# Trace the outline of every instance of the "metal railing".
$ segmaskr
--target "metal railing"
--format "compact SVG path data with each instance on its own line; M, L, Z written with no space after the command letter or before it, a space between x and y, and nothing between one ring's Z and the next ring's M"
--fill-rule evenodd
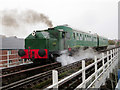
M85 67L85 60L82 60L82 69L81 69L78 71L63 79L59 81L58 80L58 72L57 70L53 70L52 73L52 78L53 84L46 88L46 89L57 88L58 90L59 85L60 85L66 82L75 77L81 73L82 73L82 83L76 87L76 89L81 88L85 88L87 89L92 87L93 88L97 88L101 86L103 84L105 84L105 79L108 78L109 78L109 73L112 72L112 71L115 66L116 64L117 66L118 58L118 48L116 49L112 49L114 50L107 51L107 55L106 56L103 52L102 55L102 56L98 61L96 56L95 55L94 62L89 65ZM87 78L86 77L86 70L90 68L90 67L94 66L95 68L94 73ZM102 64L103 65L99 68L97 68L98 64L101 60ZM107 59L107 61L104 60ZM100 78L101 77L103 78Z
M10 54L8 50L7 52L8 53L4 55L0 55L1 59L0 57L1 61L0 59L0 68L2 69L3 68L7 68L16 66L26 64L32 63L32 61L31 60L27 60L21 59L18 55L18 53ZM4 57L4 58L3 59L3 57Z

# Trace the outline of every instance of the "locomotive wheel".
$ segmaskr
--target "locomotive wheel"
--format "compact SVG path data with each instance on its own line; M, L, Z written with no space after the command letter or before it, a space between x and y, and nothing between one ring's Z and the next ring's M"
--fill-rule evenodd
M40 49L38 52L39 56L43 57L44 55L45 57L46 53L44 49Z
M23 56L25 55L25 51L22 49L21 48L18 52L18 55L22 57Z

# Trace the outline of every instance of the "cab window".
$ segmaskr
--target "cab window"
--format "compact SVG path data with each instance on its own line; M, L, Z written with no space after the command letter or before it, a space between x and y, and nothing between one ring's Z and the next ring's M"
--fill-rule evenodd
M66 34L66 38L70 39L70 33L68 31Z
M65 38L65 32L62 32L62 38Z

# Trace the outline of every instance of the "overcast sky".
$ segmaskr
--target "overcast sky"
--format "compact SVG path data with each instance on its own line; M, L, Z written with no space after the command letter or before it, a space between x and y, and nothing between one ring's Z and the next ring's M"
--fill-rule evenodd
M92 33L96 33L99 35L112 39L118 38L118 0L0 0L0 11L7 10L15 9L20 11L29 10L29 9L34 10L40 13L42 13L49 17L53 24L53 26L65 24L67 24L73 27L86 32L91 31ZM45 28L47 28L47 26L40 24L39 25L35 26L32 26L32 29L28 31L28 29L26 29L27 34L23 35L17 33L13 34L14 35L20 36L21 35L21 37L25 37L26 36L30 33L36 28L39 28L36 26L39 26L40 29ZM0 34L5 34L2 30L2 28L0 28ZM20 33L22 33L21 31Z

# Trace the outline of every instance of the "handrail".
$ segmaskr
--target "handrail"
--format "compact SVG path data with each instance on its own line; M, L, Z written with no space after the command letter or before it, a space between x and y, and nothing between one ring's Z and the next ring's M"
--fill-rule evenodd
M79 88L86 88L86 89L91 87L99 78L101 76L106 72L108 72L107 75L108 75L113 68L115 66L118 59L118 48L116 49L112 49L114 50L107 51L107 55L106 55L103 53L102 52L102 56L98 61L96 55L95 57L95 61L89 65L85 67L85 60L82 60L82 69L81 69L78 71L74 73L69 76L68 76L63 79L59 81L55 81L58 80L58 74L57 72L56 74L57 70L53 70L53 75L52 73L53 81L54 83L46 88L47 90L53 88L58 88L58 86L68 81L72 78L73 78L81 73L82 73L82 83L76 87L76 89ZM85 70L89 69L90 67L94 66L95 66L95 71L92 75L87 78L85 78L85 74L86 74ZM86 86L86 83L89 82L90 79L91 81L92 77L96 77L95 78L91 83L90 85ZM102 61L102 65L98 70L97 67L97 63L99 62ZM105 58L107 58L107 60L105 63ZM100 74L101 69L102 71ZM101 82L103 83L106 81ZM100 73L99 75L97 74Z

